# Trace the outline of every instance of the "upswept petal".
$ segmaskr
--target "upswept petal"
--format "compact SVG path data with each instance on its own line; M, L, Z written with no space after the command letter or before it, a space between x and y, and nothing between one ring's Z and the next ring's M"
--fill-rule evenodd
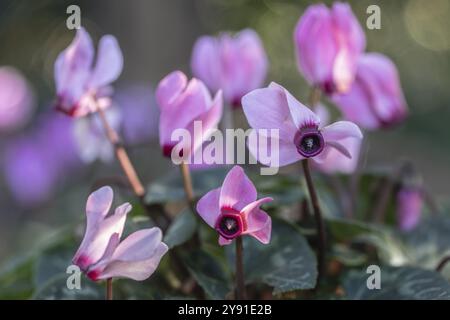
M111 35L104 35L100 40L97 55L97 59L96 64L92 71L89 81L89 87L99 88L109 84L117 79L120 75L122 71L123 67L123 56L119 45L116 38Z
M220 205L220 208L232 208L239 211L243 209L246 205L256 200L257 196L257 192L254 185L245 174L244 170L239 166L235 165L229 172L225 178L221 189L219 205Z
M220 207L219 205L221 188L217 188L210 191L206 194L198 201L196 209L204 221L210 226L214 229L217 219L220 214Z

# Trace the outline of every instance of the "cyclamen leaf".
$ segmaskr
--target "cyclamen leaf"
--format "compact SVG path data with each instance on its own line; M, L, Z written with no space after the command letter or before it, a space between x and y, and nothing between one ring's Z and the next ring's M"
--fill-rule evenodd
M190 209L185 209L177 215L177 216L168 229L165 236L163 241L167 244L169 248L172 248L179 245L184 243L190 239L196 231L197 227L197 222L196 218Z
M397 267L381 266L381 289L368 289L367 284L367 280L370 275L363 271L352 271L348 273L344 279L343 285L348 299L358 300L373 300L377 299L394 300L407 299L422 300L439 299L450 300L450 284L439 273L414 267Z
M244 242L244 265L246 280L249 283L253 283L262 282L273 287L273 294L277 294L297 290L311 289L315 287L317 278L317 264L315 255L310 248L306 240L296 227L282 220L277 219L273 219L272 230L272 238L270 243L265 245L250 237L245 237ZM234 261L234 250L230 249L235 246L228 246L230 262Z

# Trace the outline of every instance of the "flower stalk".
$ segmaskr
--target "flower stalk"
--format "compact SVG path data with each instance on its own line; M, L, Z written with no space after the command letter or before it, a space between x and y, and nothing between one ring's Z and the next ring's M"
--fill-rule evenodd
M112 278L108 278L106 284L106 300L113 300L113 293Z
M100 108L96 108L100 118L103 125L108 139L114 147L116 156L128 180L133 191L137 197L141 199L145 195L145 190L127 153L123 145L120 140L119 136L109 123L106 117L105 112Z
M183 179L183 185L186 197L186 199L190 207L194 210L193 207L194 202L195 198L193 189L192 180L190 172L189 165L185 162L184 161L180 164L180 168Z
M243 244L242 237L240 236L236 238L236 276L235 274L236 280L236 299L238 300L242 300L246 299L245 278L244 279L243 257Z
M318 239L317 258L318 256L318 284L323 276L325 269L325 257L326 235L325 230L324 223L319 202L315 188L312 179L308 159L302 160L302 165L307 186L310 198L312 204L317 231Z

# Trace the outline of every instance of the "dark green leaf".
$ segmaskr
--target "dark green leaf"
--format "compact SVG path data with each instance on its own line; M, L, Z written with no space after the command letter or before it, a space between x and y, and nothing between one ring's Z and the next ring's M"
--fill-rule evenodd
M385 266L381 268L381 288L369 290L367 287L367 280L370 275L363 271L352 271L348 273L344 279L343 285L347 296L350 299L374 300L377 299L391 300L410 299L420 300L439 299L450 299L450 283L439 274L433 271L412 267L391 267Z
M250 283L261 282L268 284L274 288L274 294L282 293L297 290L314 288L316 284L317 272L317 265L316 258L305 239L296 227L284 221L277 219L272 219L272 238L270 243L266 245L262 244L252 237L246 236L244 240L244 265L246 282ZM234 250L231 250L234 246L229 245L229 249L230 263L234 263Z
M163 241L171 248L184 243L190 239L196 231L197 225L197 219L194 215L190 209L185 209L177 215L177 216L168 229L166 233Z
M197 282L204 290L209 297L213 299L224 299L231 290L231 279L229 275L219 263L210 255L204 251L197 251L193 252L186 256L185 261L191 273Z

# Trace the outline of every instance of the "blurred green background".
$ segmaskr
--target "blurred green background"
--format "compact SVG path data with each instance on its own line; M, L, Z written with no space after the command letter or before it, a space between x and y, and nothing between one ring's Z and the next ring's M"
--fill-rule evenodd
M114 87L120 88L129 85L146 85L150 93L163 76L177 68L190 74L189 64L192 46L198 36L227 30L236 31L248 27L254 28L261 36L270 60L270 71L266 82L275 81L284 85L302 101L308 97L308 87L296 67L292 37L294 26L306 7L315 1L223 0L121 0L69 1L44 0L40 1L0 0L0 66L12 65L24 74L34 89L37 100L37 108L32 119L23 130L28 130L34 126L36 117L49 109L54 97L53 64L58 53L69 44L75 33L66 28L66 8L73 3L81 7L82 24L96 40L105 33L117 36L124 55L124 71ZM367 39L367 51L376 51L388 55L397 64L410 113L408 120L401 126L392 130L367 134L368 144L364 155L365 167L390 165L404 159L411 159L422 174L426 185L437 198L444 200L449 197L450 165L450 148L448 142L450 134L450 0L408 0L394 1L375 1L381 8L381 30L365 30ZM110 164L96 163L88 166L62 181L50 200L38 206L24 207L13 199L4 180L0 175L0 264L10 256L26 249L57 227L83 219L85 200L92 187L103 177L120 174L118 165L114 161ZM131 150L131 156L146 183L173 169L170 163L162 158L157 142L154 138L150 143ZM364 27L367 16L366 10L375 0L349 1L355 14ZM4 145L12 136L0 136L0 153ZM155 109L154 103L148 103Z

